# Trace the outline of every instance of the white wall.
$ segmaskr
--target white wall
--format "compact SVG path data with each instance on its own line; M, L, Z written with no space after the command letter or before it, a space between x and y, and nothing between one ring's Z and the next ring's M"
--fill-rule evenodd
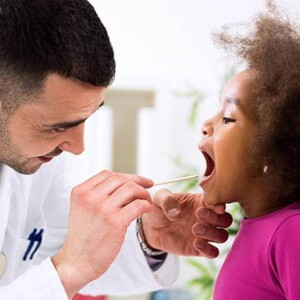
M172 176L177 172L170 158L180 155L190 164L199 164L202 159L198 153L197 146L199 135L200 120L199 125L194 131L190 131L186 123L191 101L174 96L173 91L184 91L192 87L201 90L209 100L204 106L201 115L202 119L213 113L218 104L219 83L222 72L219 66L221 57L217 49L213 46L210 38L211 30L219 28L224 22L228 22L245 19L256 10L262 7L262 1L213 0L209 1L191 0L155 0L151 1L129 0L123 1L101 0L91 0L108 31L115 50L117 66L116 78L111 88L116 89L152 89L156 91L156 109L152 117L156 134L151 151L152 157L147 161L142 164L145 168L139 171L158 180Z
M210 31L223 23L243 19L256 9L261 7L262 1L213 0L209 1L191 0L154 0L150 1L128 0L124 1L98 0L90 1L95 7L108 30L115 49L117 64L117 76L114 86L135 87L162 87L182 84L184 80L205 86L211 82L211 77L215 78L214 72L211 66L215 63L216 57L210 39Z
M197 164L203 169L203 158L198 154L197 145L200 135L200 126L204 119L213 114L217 108L221 79L224 73L224 55L212 44L210 33L226 23L248 20L251 15L264 7L264 0L212 0L208 1L198 0L153 0L149 1L133 0L90 0L108 31L115 51L117 70L115 82L111 85L112 89L154 90L157 96L155 110L145 121L148 125L152 124L153 140L143 134L143 143L147 142L148 152L152 154L148 160L144 155L139 170L142 174L158 180L173 176L179 171L173 165L172 158L179 155L189 164ZM184 91L192 88L200 90L206 97L200 110L198 125L192 131L187 124L187 116L190 110L191 100L183 97L176 97L173 92ZM106 151L104 156L98 157L99 163L101 167L101 158L104 167L109 167L109 151ZM298 0L282 0L281 2L295 5ZM108 144L101 134L100 141L103 148ZM91 128L99 128L92 124Z

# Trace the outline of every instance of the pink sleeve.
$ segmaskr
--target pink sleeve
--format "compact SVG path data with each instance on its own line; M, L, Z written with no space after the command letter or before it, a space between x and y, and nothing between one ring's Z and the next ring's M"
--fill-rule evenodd
M270 270L272 275L274 284L281 290L286 300L296 300L300 299L300 223L300 214L288 217L280 224L275 232L272 240L270 244L269 255Z

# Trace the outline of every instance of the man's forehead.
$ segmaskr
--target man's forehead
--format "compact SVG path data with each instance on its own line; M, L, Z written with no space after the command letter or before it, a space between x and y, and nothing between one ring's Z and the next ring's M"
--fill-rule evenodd
M42 95L41 95L39 103L51 114L59 114L63 113L67 114L70 113L75 114L77 113L81 115L84 114L89 114L97 110L99 106L103 103L106 90L106 87L98 87L87 84L80 81L63 77L55 74L50 74L47 79L44 86Z
M20 120L28 124L36 124L36 126L55 126L55 124L66 123L73 123L68 125L74 126L74 124L83 122L101 106L103 105L106 89L105 87L96 87L78 80L63 77L56 74L50 74L47 78L41 92L33 97L31 101L25 101L19 106L13 114L14 116L11 120Z
M55 123L54 121L50 122L50 120L44 120L43 125L50 128L71 128L76 126L86 121L91 114L86 117L82 118L76 118L78 119L73 118L73 120L67 121L63 121ZM104 104L104 102L102 102L98 107L96 110L103 106ZM68 119L68 115L64 114L64 118L67 120ZM94 113L95 111L91 112Z

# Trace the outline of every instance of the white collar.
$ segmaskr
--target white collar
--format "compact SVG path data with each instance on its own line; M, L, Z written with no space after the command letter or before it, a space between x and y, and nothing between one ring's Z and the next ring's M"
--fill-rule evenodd
M2 247L3 240L7 225L8 217L11 206L11 197L15 189L19 186L20 182L20 180L18 177L17 172L12 169L9 167L3 164L1 164L0 175L0 250Z

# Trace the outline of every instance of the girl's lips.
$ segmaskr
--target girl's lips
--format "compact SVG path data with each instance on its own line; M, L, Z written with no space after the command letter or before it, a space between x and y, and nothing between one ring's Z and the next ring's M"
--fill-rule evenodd
M206 184L211 178L214 174L215 168L215 164L213 159L209 154L204 151L201 151L204 156L204 157L206 161L206 168L205 172L200 181L199 185L202 186Z

